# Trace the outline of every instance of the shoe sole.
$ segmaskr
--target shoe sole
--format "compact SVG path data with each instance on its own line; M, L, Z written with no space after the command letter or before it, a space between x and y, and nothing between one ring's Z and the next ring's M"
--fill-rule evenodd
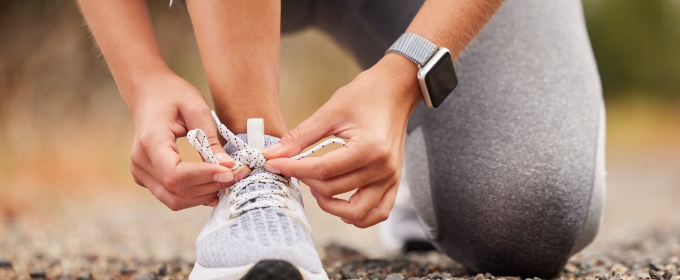
M202 266L198 263L195 263L194 267L189 277L190 280L210 280L214 279L227 280L318 280L327 280L329 279L325 271L318 273L313 273L303 268L298 267L286 261L280 260L263 260L258 262L236 267L222 268L207 268Z

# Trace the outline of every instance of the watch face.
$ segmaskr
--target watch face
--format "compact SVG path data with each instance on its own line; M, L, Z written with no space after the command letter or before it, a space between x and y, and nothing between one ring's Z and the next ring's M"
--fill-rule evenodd
M458 81L455 72L452 59L450 54L447 51L437 62L425 76L425 81L430 97L432 105L435 108L439 106L457 85Z

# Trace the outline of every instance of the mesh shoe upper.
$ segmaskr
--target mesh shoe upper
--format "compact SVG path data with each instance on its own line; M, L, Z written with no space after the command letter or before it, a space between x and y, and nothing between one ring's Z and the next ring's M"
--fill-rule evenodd
M288 261L313 273L317 273L323 270L319 257L315 249L311 236L311 231L303 211L299 185L294 178L289 185L291 204L298 207L282 208L273 207L257 208L246 211L234 217L225 219L229 206L223 191L220 195L220 202L211 215L197 241L196 248L197 262L205 267L218 268L239 266L265 259L280 259ZM254 181L235 195L239 196L259 190L280 190L281 186L271 183ZM238 148L227 144L224 149L232 156L238 152ZM278 138L265 135L265 146L278 142ZM241 207L246 207L250 203L266 199L265 197L257 197L247 202ZM252 170L251 176L259 173L269 172L260 167ZM238 137L247 143L247 134L239 134Z

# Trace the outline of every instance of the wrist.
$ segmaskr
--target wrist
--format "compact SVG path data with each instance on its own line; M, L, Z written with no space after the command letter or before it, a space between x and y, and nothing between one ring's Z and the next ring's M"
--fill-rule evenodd
M148 85L150 81L157 79L165 78L173 76L178 76L165 64L161 64L159 65L149 65L139 66L128 70L125 78L128 89L127 93L128 92L139 92L139 89L143 88Z
M371 69L380 73L380 74L390 89L390 90L394 95L395 99L408 105L411 110L419 103L423 101L422 92L417 78L417 74L419 69L417 65L404 56L394 53L388 53Z
M168 98L169 92L164 89L160 89L165 85L172 84L175 79L182 79L167 67L145 67L136 69L128 74L125 85L120 86L121 95L128 106L132 114L134 115L140 105L159 97L164 98Z

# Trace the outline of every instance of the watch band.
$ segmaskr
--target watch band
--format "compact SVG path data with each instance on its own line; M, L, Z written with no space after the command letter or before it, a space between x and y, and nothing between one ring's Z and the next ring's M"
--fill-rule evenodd
M439 48L434 44L422 37L413 33L403 33L400 37L385 53L397 53L402 55L409 59L421 67L423 67L428 60L436 53Z

